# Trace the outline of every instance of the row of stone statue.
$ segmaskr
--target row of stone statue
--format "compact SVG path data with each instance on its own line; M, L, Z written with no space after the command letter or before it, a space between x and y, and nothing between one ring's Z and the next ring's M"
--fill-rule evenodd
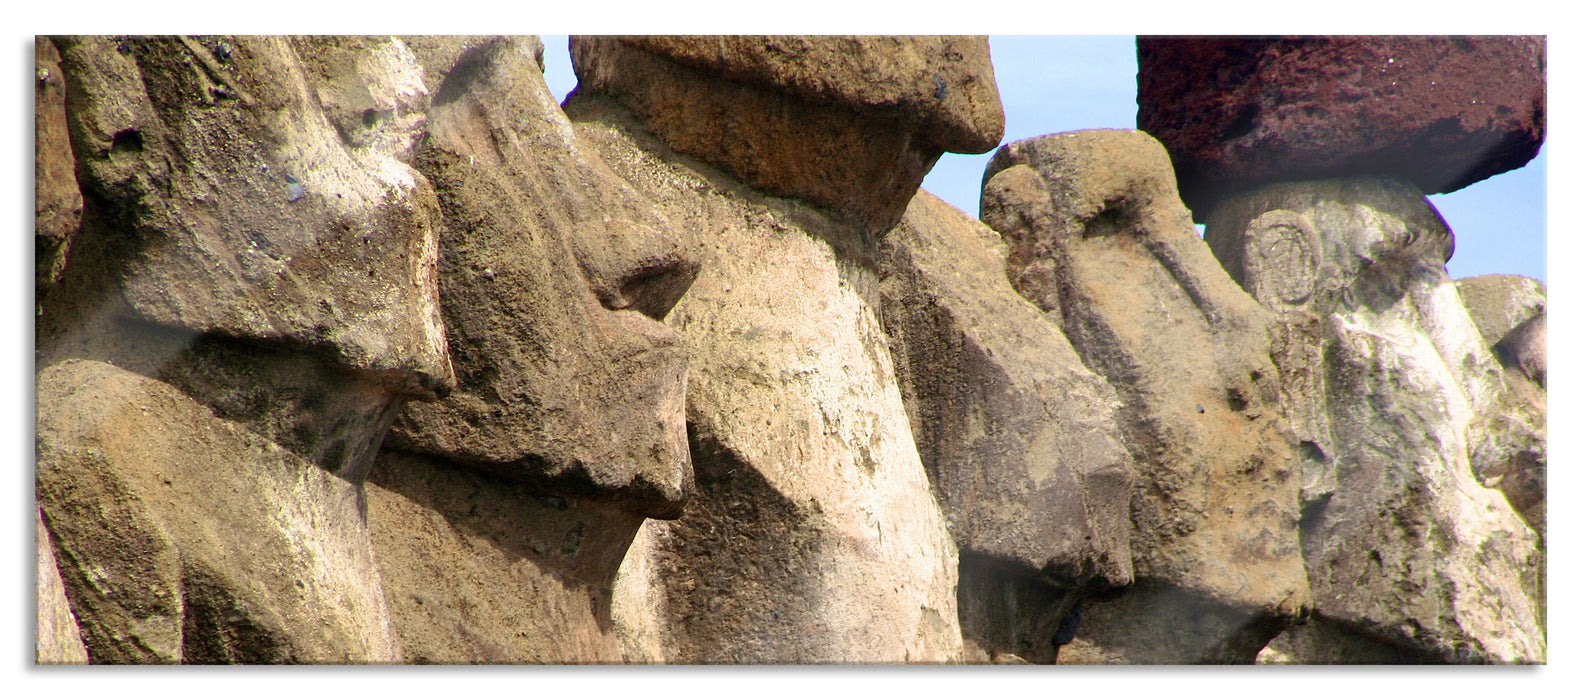
M1166 128L1060 133L1001 146L985 174L981 223L917 188L941 152L992 150L1004 131L986 40L966 37L573 37L578 89L558 106L542 79L542 44L520 37L67 37L37 41L37 465L40 661L114 663L725 663L1543 661L1544 300L1541 284L1514 279L1447 280L1452 236L1410 173L1318 166L1323 181L1269 175L1208 189L1176 178L1192 172ZM1214 51L1254 66L1382 48L1358 39L1244 45L1140 39L1141 93L1172 51ZM1181 128L1244 155L1275 141L1258 115L1225 103L1235 128ZM1519 55L1530 40L1441 40L1399 51Z

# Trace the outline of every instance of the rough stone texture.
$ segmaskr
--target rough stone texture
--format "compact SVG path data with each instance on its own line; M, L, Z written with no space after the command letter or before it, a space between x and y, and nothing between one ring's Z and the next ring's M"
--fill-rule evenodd
M1543 556L1536 536L1497 492L1479 484L1542 475L1543 417L1512 397L1500 367L1443 269L1452 247L1451 231L1417 188L1400 179L1361 177L1269 186L1226 201L1211 219L1205 236L1227 267L1261 302L1290 318L1318 318L1318 331L1307 341L1319 345L1317 372L1333 441L1322 453L1337 475L1334 492L1311 504L1303 526L1303 546L1319 622L1288 632L1298 662L1369 662L1393 654L1453 663L1542 661L1544 653L1540 597ZM1310 293L1294 299L1272 276L1313 279ZM1323 641L1340 633L1368 641L1351 657L1348 645Z
M615 573L644 518L585 499L560 497L485 473L461 469L424 456L385 450L368 481L368 526L394 625L409 663L453 664L606 663L623 661L611 618L611 590Z
M1295 664L1390 665L1443 663L1440 659L1392 644L1323 618L1315 618L1281 633L1258 656L1256 664Z
M1483 484L1503 491L1511 505L1536 532L1542 547L1546 539L1547 445L1547 400L1545 367L1547 314L1541 313L1512 330L1493 350L1504 368L1506 387L1510 390L1506 397L1509 408L1505 411L1491 410L1480 416L1485 426L1481 433L1480 449L1472 452L1473 468Z
M688 365L687 422L698 491L678 521L644 523L616 582L616 622L633 658L676 663L937 662L961 660L962 647L955 605L956 553L916 452L877 314L878 277L863 264L862 232L793 201L768 199L708 166L690 164L669 150L622 108L608 100L580 93L567 104L581 137L681 227L699 233L703 267L696 282L666 320L684 340Z
M1266 306L1277 309L1296 308L1326 311L1338 304L1375 307L1392 304L1407 281L1443 277L1443 267L1455 248L1451 232L1438 213L1412 184L1387 177L1358 177L1269 186L1228 201L1210 222L1215 235L1204 237L1229 274ZM1361 277L1368 285L1356 285Z
M578 40L586 81L561 112L543 83L543 44L528 37L203 37L52 37L36 43L35 249L35 663L737 663L1544 662L1547 299L1535 281L1444 279L1450 232L1408 181L1371 177L1239 193L1212 212L1207 246L1192 234L1164 148L1134 131L1056 135L1006 147L985 174L985 228L915 187L939 150L999 136L983 42L950 38L637 37Z
M35 664L84 664L88 662L88 654L82 640L76 616L72 612L56 562L51 539L43 521L42 511L35 508L35 534L36 564L35 605L36 613Z
M1515 514L1506 500L1477 482L1466 456L1465 436L1456 423L1467 420L1466 407L1450 402L1448 415L1440 397L1454 396L1454 379L1421 359L1434 359L1432 346L1411 347L1411 335L1342 318L1335 326L1337 364L1331 368L1331 404L1347 407L1336 418L1336 433L1342 446L1339 489L1305 534L1312 583L1320 616L1353 623L1400 646L1421 650L1447 662L1540 662L1545 653L1538 601L1543 558L1535 535ZM1369 399L1390 407L1387 414L1370 409Z
M391 421L407 399L443 395L454 381L438 312L435 273L437 204L425 180L405 163L423 131L428 97L415 56L398 40L384 38L61 38L73 144L88 195L79 245L57 290L41 302L37 347L40 367L73 357L103 361L170 383L228 419L353 482L364 477Z
M578 91L611 94L640 117L671 149L706 160L765 193L801 198L852 219L870 236L879 237L898 221L925 174L944 151L983 152L997 145L1003 132L1003 118L984 37L572 37L570 50L579 81Z
M1404 177L1426 193L1449 192L1528 163L1537 154L1546 130L1546 40L1541 36L1429 37L1337 37L1233 38L1138 37L1138 128L1158 138L1172 155L1183 198L1201 223L1221 198L1270 182L1374 174Z
M1515 275L1486 275L1456 280L1456 290L1485 343L1489 344L1505 371L1505 380L1513 401L1523 406L1529 428L1522 432L1539 437L1521 448L1502 468L1489 469L1486 465L1475 463L1485 484L1500 488L1527 523L1533 527L1542 541L1546 535L1546 432L1542 418L1547 415L1546 369L1547 343L1547 292L1543 282Z
M1004 275L1003 244L996 233L927 192L918 193L901 224L885 240L881 255L883 319L893 341L898 375L922 459L960 549L1018 564L1070 587L1117 588L1131 583L1129 504L1135 474L1118 423L1119 402L1112 387L1084 365L1062 333L1011 287Z
M315 98L314 56L302 57L285 38L83 37L55 40L61 51L71 139L87 202L80 241L100 258L83 260L77 314L113 313L191 331L289 347L316 354L403 394L434 396L452 383L434 276L437 206L426 182L400 160L422 132L410 114L373 130L380 138L344 140ZM417 61L396 40L368 52L356 79L399 112L425 100Z
M405 41L387 36L321 36L290 37L289 41L324 116L347 148L384 154L404 163L410 163L426 122L425 114L432 92L430 74L436 66L424 63L418 54Z
M594 496L652 517L674 517L692 487L684 424L686 358L674 332L658 322L693 281L698 262L679 245L680 236L654 206L580 146L544 82L536 55L543 50L536 40L504 39L466 50L438 90L428 117L428 139L415 162L439 193L441 209L440 293L459 388L441 402L409 405L390 438L392 446L533 483L565 495Z
M1300 424L1296 430L1317 447L1307 465L1322 467L1326 484L1334 481L1336 446L1329 440L1327 392L1322 378L1327 337L1324 318L1338 307L1381 309L1397 303L1408 287L1417 282L1434 285L1436 300L1446 276L1444 263L1453 248L1453 237L1444 221L1416 188L1399 180L1366 177L1272 186L1232 199L1211 219L1210 245L1232 275L1282 317L1287 347L1302 349L1278 357L1288 385L1287 400L1293 417L1309 416L1318 437L1308 438ZM1530 381L1511 352L1492 342L1473 323L1461 302L1470 297L1480 309L1491 333L1504 333L1504 323L1518 324L1545 304L1530 282L1513 280L1454 286L1458 296L1416 310L1418 331L1430 339L1475 412L1466 437L1473 471L1485 485L1499 487L1541 536L1544 529L1542 507L1546 464L1546 398L1542 386ZM1279 298L1268 291L1271 281L1281 279L1313 279L1310 293L1298 300ZM1328 491L1304 491L1304 502L1313 503ZM1304 244L1310 252L1293 258L1286 253ZM1497 365L1505 365L1503 380Z
M1522 276L1491 274L1455 280L1456 289L1468 313L1480 333L1490 346L1496 344L1518 325L1547 309L1547 288L1543 282Z
M1510 362L1528 379L1541 388L1547 389L1546 377L1547 313L1541 313L1520 324L1498 342L1495 347L1500 353L1502 358L1510 358Z
M457 59L471 50L497 42L505 38L500 36L467 35L453 36L427 36L415 35L399 37L415 55L425 70L423 76L425 86L431 95L437 92L452 70L464 66ZM543 64L543 47L540 38L532 36L511 37L511 41L531 52L542 70Z
M366 474L391 423L408 397L368 381L367 375L347 371L319 355L299 353L283 347L205 335L115 316L111 311L100 309L51 343L39 365L69 358L94 359L165 382L207 406L216 417L231 421L348 480L359 483Z
M96 361L70 360L40 371L37 387L37 498L56 545L61 572L92 663L357 663L398 661L400 651L389 619L363 521L362 488L307 463L275 445L210 414L208 410L168 385Z
M885 238L881 251L883 319L891 337L896 369L920 456L962 557L957 602L970 661L1051 663L1055 657L1051 639L1063 616L1082 594L1124 587L1132 582L1130 503L1135 475L1117 420L1119 401L1110 385L1085 367L1059 329L1011 287L1004 274L1004 246L997 233L926 192L918 192L901 224Z
M1014 286L1060 324L1084 363L1112 383L1123 402L1122 423L1140 474L1132 506L1132 546L1137 588L1114 602L1087 606L1079 635L1129 662L1248 661L1287 622L1310 604L1297 535L1299 485L1296 447L1279 404L1278 376L1270 357L1270 316L1233 283L1199 238L1176 194L1168 157L1158 143L1139 131L1103 130L1051 135L1008 144L989 163L983 197L983 220L1009 241L1008 274Z
M701 68L735 82L765 85L815 103L845 104L884 114L919 129L920 134L949 152L983 153L997 146L1003 133L1004 117L994 79L987 37L945 36L637 36L619 38L621 42L677 62Z
M1289 614L1272 615L1244 604L1226 603L1223 597L1140 577L1137 585L1111 602L1084 601L1076 639L1061 651L1057 663L1065 665L1089 665L1186 663L1251 664L1267 642L1291 623Z
M78 184L67 126L65 81L59 64L60 56L53 42L45 37L35 37L35 57L34 90L35 96L35 276L41 297L58 280L64 268L71 241L81 224L83 201Z
M1274 326L1271 356L1280 372L1280 402L1294 435L1299 442L1298 452L1302 477L1301 501L1304 505L1320 503L1334 492L1338 485L1335 465L1331 456L1337 451L1331 425L1323 368L1324 328L1322 320L1314 313L1271 306L1280 322Z

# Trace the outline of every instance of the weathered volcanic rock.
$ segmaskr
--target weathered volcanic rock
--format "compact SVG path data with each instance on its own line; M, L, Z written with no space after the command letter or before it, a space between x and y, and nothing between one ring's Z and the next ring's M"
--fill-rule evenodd
M40 366L73 357L104 361L174 385L217 413L351 481L361 480L399 407L411 398L433 398L453 385L435 284L437 204L425 180L404 163L422 133L428 95L414 54L391 37L282 40L275 38L86 38L56 39L62 49L73 145L88 196L81 233L58 290L42 301L38 340Z
M1500 340L1495 347L1517 367L1525 377L1542 388L1547 388L1546 379L1547 313L1540 313L1518 326Z
M693 281L698 262L681 247L679 234L653 206L580 145L545 84L537 57L542 49L536 40L501 39L464 51L436 93L428 118L428 138L415 163L438 192L442 210L439 285L459 387L441 402L410 404L394 426L390 446L531 483L564 495L598 498L653 517L675 517L692 486L683 417L687 359L675 333L658 322Z
M1256 664L1292 664L1315 665L1322 664L1367 665L1435 664L1443 661L1432 656L1419 653L1412 649L1383 643L1376 638L1318 616L1280 634L1259 654Z
M289 347L319 354L403 395L434 396L452 383L434 276L437 204L427 183L398 158L421 133L410 118L372 142L344 141L315 98L314 77L289 41L279 37L211 38L60 38L71 139L87 202L82 247L92 247L101 259L83 261L83 297L102 288L103 298L79 300L84 316L108 312L190 331ZM421 88L420 69L411 54L398 48L363 52L375 69L358 75L391 99L408 89Z
M918 193L901 224L888 235L881 248L883 315L920 454L960 550L1043 573L1068 588L1117 588L1131 583L1129 506L1134 474L1117 419L1119 403L1112 386L1086 368L1058 327L1011 287L1004 274L1004 245L994 231L928 193Z
M399 37L416 56L419 63L424 67L423 82L430 95L436 93L453 70L471 65L458 61L466 52L503 40L502 36L471 35L447 36L443 35L406 35ZM534 53L535 61L543 68L543 47L540 38L532 36L517 36L510 39Z
M83 664L88 662L88 654L82 640L76 616L72 612L56 562L51 539L43 521L42 511L35 508L36 617L35 664Z
M955 606L956 552L916 451L878 316L878 276L861 262L876 252L862 247L865 233L795 201L764 197L719 171L675 155L615 102L579 91L566 105L580 136L683 230L698 232L703 264L696 282L666 319L681 337L688 357L687 425L698 490L679 520L644 522L615 583L614 619L630 659L675 663L937 662L961 659L961 639Z
M1397 656L1448 662L1538 662L1544 654L1540 601L1543 557L1535 535L1500 494L1482 484L1534 466L1532 457L1543 453L1542 417L1511 397L1502 371L1443 269L1452 247L1451 232L1417 188L1400 179L1363 177L1268 186L1225 201L1211 219L1205 236L1228 268L1259 300L1288 318L1316 318L1320 381L1333 442L1322 451L1337 476L1334 491L1309 506L1303 525L1303 547L1315 600L1316 623L1287 632L1298 662L1370 661ZM1337 634L1356 644L1322 642ZM1323 652L1309 659L1303 649Z
M223 419L168 385L97 361L69 360L42 370L37 382L37 499L57 549L59 569L93 663L389 663L401 659L363 521L362 487L332 475Z
M958 602L965 641L992 661L1008 655L1036 663L1053 661L1051 636L1079 594L1123 587L1132 583L1130 508L1134 473L1117 418L1119 402L1111 386L1085 367L1057 326L1012 288L1005 276L1004 244L997 233L926 192L918 192L901 223L886 236L881 247L883 315L918 451L962 557Z
M1271 186L1228 200L1210 221L1213 231L1206 239L1229 272L1283 319L1283 338L1304 352L1280 356L1283 378L1307 378L1287 392L1292 416L1314 416L1313 423L1327 427L1329 407L1323 378L1326 347L1325 319L1337 309L1364 306L1376 310L1396 304L1413 283L1431 284L1434 304L1415 306L1413 325L1430 340L1473 411L1467 441L1472 468L1484 485L1500 485L1524 515L1543 500L1546 398L1541 386L1529 382L1512 355L1471 324L1479 317L1463 308L1464 299L1473 299L1491 333L1510 333L1508 323L1518 325L1545 304L1533 281L1510 280L1454 286L1458 299L1440 299L1454 237L1440 216L1412 184L1386 178L1362 177ZM1328 482L1333 480L1335 445L1314 438ZM1530 522L1542 533L1541 509Z
M35 282L41 294L60 279L70 247L70 242L81 224L83 201L76 177L75 164L67 128L65 83L59 63L60 56L53 42L43 36L35 38L35 225L36 259Z
M1484 340L1492 346L1502 363L1518 372L1541 389L1546 387L1546 328L1547 288L1541 281L1515 275L1485 275L1455 280L1457 291Z
M1139 473L1132 505L1132 545L1137 588L1112 603L1085 605L1079 636L1131 662L1250 661L1259 648L1310 603L1297 536L1299 485L1295 442L1285 424L1269 337L1270 316L1228 277L1196 234L1176 192L1167 154L1156 141L1137 131L1103 130L1050 135L1003 146L987 167L982 219L1009 241L1008 274L1014 286L1058 322L1085 364L1108 379L1124 403L1120 418Z
M1486 428L1481 431L1480 449L1472 453L1474 471L1484 484L1504 492L1511 505L1535 531L1543 547L1547 537L1547 393L1546 389L1547 313L1540 313L1513 330L1492 349L1504 368L1506 385L1510 389L1506 411L1492 411L1481 417Z
M846 104L890 116L905 124L916 126L922 136L951 152L980 153L996 147L1003 132L1003 117L985 37L936 36L623 36L620 41L683 64L698 67L736 82L770 86L814 103Z
M1206 221L1216 201L1269 182L1373 174L1409 179L1426 193L1449 192L1523 165L1535 157L1544 138L1546 43L1543 36L1438 37L1173 38L1138 37L1138 127L1162 141L1174 161L1183 199L1200 222Z
M644 121L671 149L703 159L765 193L801 198L851 218L869 235L877 237L897 222L924 176L943 151L982 153L999 143L1004 123L985 37L572 37L571 52L581 92L612 94Z
M1341 480L1335 495L1307 529L1304 538L1319 615L1343 621L1396 645L1421 650L1447 662L1540 662L1545 655L1540 613L1534 601L1541 599L1542 553L1537 548L1537 538L1500 494L1478 484L1466 459L1465 433L1459 429L1454 402L1447 422L1439 399L1457 388L1419 360L1431 347L1400 351L1411 337L1341 321L1336 324L1335 365L1331 367L1331 407L1338 407L1334 430L1341 445ZM1391 407L1387 415L1371 409L1370 398Z
M1517 275L1502 275L1490 274L1455 280L1456 289L1467 311L1480 333L1490 345L1496 344L1517 326L1547 309L1547 290L1544 282Z
M615 572L644 518L593 500L561 497L485 473L459 468L426 456L385 451L367 481L369 535L377 558L392 621L408 663L472 664L575 663L618 663L624 659L611 620L611 590Z
M1516 453L1504 462L1491 465L1474 462L1482 481L1505 492L1512 505L1535 530L1542 541L1546 534L1546 431L1543 418L1547 413L1546 371L1547 297L1545 284L1536 280L1514 275L1484 275L1455 281L1457 292L1485 343L1489 344L1505 371L1505 382L1518 406L1511 416L1526 425L1506 434L1507 439L1525 434L1536 438L1518 446Z
M289 40L324 115L347 148L384 154L404 163L410 163L426 122L425 112L430 102L436 65L425 61L405 41L391 37L335 36L293 36Z
M360 482L372 465L373 458L402 405L411 397L370 381L366 374L349 371L321 354L298 352L286 347L202 334L115 316L113 309L97 309L90 317L77 319L70 331L52 343L46 362L57 362L67 358L92 359L159 380L178 389L208 407L216 417L230 421L349 481Z

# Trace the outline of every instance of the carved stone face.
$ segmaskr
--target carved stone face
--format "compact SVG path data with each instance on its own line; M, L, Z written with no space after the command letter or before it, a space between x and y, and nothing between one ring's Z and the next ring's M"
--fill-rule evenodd
M402 143L414 140L422 122L409 119L380 139L351 139L332 123L317 95L319 54L278 37L85 37L56 39L66 86L68 128L85 198L83 225L60 285L42 304L38 345L43 363L74 356L105 360L176 385L217 412L352 480L359 480L402 401L443 395L453 384L436 281L438 204L426 180L402 160ZM365 42L389 49L368 51L362 76L364 91L415 109L427 101L414 57L386 39Z
M1227 201L1211 215L1205 238L1230 273L1260 302L1273 308L1303 308L1326 314L1332 301L1352 309L1363 304L1375 307L1397 301L1412 282L1437 282L1454 246L1450 228L1416 188L1404 181L1385 178L1363 177L1270 186Z
M1140 664L1250 658L1263 643L1226 630L1276 629L1310 604L1297 529L1300 485L1294 477L1296 442L1286 427L1267 330L1272 317L1235 285L1197 236L1178 196L1170 159L1161 145L1146 133L1122 130L1089 130L1038 137L1005 145L989 163L983 195L983 219L1008 241L1007 275L1023 297L1053 312L1084 364L1107 379L1123 403L1119 416L1137 457L1138 485L1131 500L1131 548L1138 585L1115 603L1085 605L1082 615L1093 622L1090 642Z
M417 166L438 190L444 215L440 263L441 296L459 388L443 402L411 405L397 424L391 445L487 470L553 491L608 500L645 515L674 515L693 484L685 432L685 358L676 336L659 321L691 283L699 267L656 208L578 144L542 78L535 56L536 42L511 39L477 47L462 54L438 90L430 113L428 141L417 156Z
M1453 242L1449 229L1420 191L1406 181L1377 176L1273 184L1227 199L1209 216L1205 239L1224 268L1253 298L1281 315L1283 338L1277 360L1287 370L1282 374L1285 402L1303 442L1304 502L1312 504L1330 497L1338 486L1334 458L1339 448L1331 434L1324 374L1310 368L1323 365L1330 340L1325 337L1324 320L1329 314L1362 311L1380 312L1394 306L1414 288L1422 292L1443 276L1443 266Z
M74 150L86 176L85 189L94 197L104 246L116 249L119 285L133 317L192 332L314 348L331 360L406 395L442 392L451 380L432 273L438 242L431 221L438 210L425 183L387 147L344 142L315 98L305 65L285 39L269 37L198 40L183 38L96 39L62 40ZM392 79L417 69L412 57L389 53L384 77Z
M409 399L445 401L414 405L392 444L572 493L612 499L647 513L677 509L691 483L684 422L685 364L673 334L658 321L685 291L697 269L667 221L596 158L583 155L542 77L537 39L314 37L153 38L60 40L72 138L89 203L76 281L48 317L63 329L41 334L45 362L71 355L106 359L174 384L218 411L353 481L360 481L401 407Z
M1536 538L1511 507L1541 521L1541 509L1533 511L1542 475L1543 423L1511 394L1489 346L1443 268L1454 244L1451 231L1419 189L1403 180L1375 176L1274 184L1228 199L1211 214L1205 236L1225 266L1261 303L1280 312L1281 366L1286 402L1315 461L1305 463L1303 552L1319 618L1375 629L1413 629L1412 636L1390 639L1395 646L1443 660L1486 659L1502 662L1543 658L1540 615L1521 591L1537 561ZM1453 613L1418 615L1419 601L1453 597L1457 600ZM1385 591L1413 591L1401 602L1379 605ZM1421 558L1433 560L1433 577L1422 575ZM1472 519L1446 517L1444 513L1479 513ZM1505 498L1489 487L1505 487Z

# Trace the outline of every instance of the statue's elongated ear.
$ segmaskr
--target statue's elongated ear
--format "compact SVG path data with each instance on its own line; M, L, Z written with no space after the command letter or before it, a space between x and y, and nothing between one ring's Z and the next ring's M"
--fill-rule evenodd
M1245 234L1243 256L1246 290L1262 304L1277 309L1279 305L1298 306L1309 300L1316 287L1319 269L1322 263L1322 251L1316 231L1309 219L1298 212L1281 209L1264 212L1248 223Z

